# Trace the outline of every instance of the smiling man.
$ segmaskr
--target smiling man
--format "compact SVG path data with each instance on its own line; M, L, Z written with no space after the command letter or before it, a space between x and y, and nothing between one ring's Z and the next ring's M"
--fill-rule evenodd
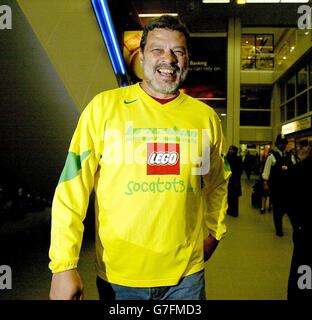
M49 266L53 273L50 294L50 299L83 299L83 284L77 269L83 233L83 222L87 210L90 192L95 191L96 235L96 253L97 283L100 299L106 300L151 299L205 299L204 261L208 260L225 233L224 219L227 207L227 184L230 173L224 165L222 132L219 118L211 108L179 91L180 86L186 77L189 61L188 41L189 37L186 29L177 18L169 16L163 16L145 26L142 37L140 57L145 77L141 83L100 93L91 101L82 114L70 145L69 152L53 201L50 255L51 261Z
M156 28L148 32L148 42L146 41L147 35L144 34L141 42L140 61L141 59L144 75L144 79L142 83L142 88L150 95L159 98L167 99L176 97L179 93L178 89L185 79L187 74L187 70L189 61L186 36L181 32L176 30L162 29Z

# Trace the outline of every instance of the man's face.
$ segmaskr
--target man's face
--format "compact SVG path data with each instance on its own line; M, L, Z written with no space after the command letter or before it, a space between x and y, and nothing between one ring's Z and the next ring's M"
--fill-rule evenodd
M280 151L283 152L284 152L287 146L287 144L285 143L279 143L277 146Z
M144 74L144 78L142 84L143 87L150 95L161 98L169 98L174 95L175 95L179 87L186 78L189 59L188 54L186 40L184 34L178 31L166 29L160 29L156 28L148 33L146 44L143 52L140 52L140 61L141 59Z

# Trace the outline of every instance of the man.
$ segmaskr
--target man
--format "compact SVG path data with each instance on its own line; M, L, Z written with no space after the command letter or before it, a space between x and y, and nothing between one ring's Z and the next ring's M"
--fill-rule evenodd
M288 282L288 300L301 300L311 301L312 296L311 283L311 277L307 276L311 273L312 265L312 252L311 248L312 238L312 220L310 199L311 195L312 179L312 144L307 141L309 140L303 140L299 142L298 157L298 161L293 167L291 171L291 183L293 187L291 197L290 208L289 208L293 223L293 252Z
M288 195L290 191L290 170L294 164L294 160L289 152L286 152L286 147L288 143L287 139L280 134L276 138L275 146L279 149L277 151L273 151L268 157L266 161L264 169L262 174L263 182L263 189L266 194L270 192L271 199L273 208L273 217L276 234L277 236L282 237L283 235L283 231L282 220L285 213L288 213L288 202Z
M50 299L83 299L83 286L77 268L83 232L83 221L88 204L90 191L95 190L96 228L96 250L97 284L101 299L205 299L204 274L204 259L209 259L225 232L224 218L227 206L227 183L230 172L224 170L222 135L220 121L215 112L208 106L180 92L179 88L186 76L189 60L187 29L176 19L169 16L162 16L145 27L142 36L140 57L144 73L142 83L101 93L95 97L83 112L71 143L68 157L53 199L50 257L50 268L53 273L50 295Z
M228 205L227 214L233 217L238 217L239 213L239 198L242 194L241 183L241 177L243 170L243 166L242 162L241 157L238 156L238 148L234 145L229 147L226 157L231 169L231 176L229 180L228 187Z

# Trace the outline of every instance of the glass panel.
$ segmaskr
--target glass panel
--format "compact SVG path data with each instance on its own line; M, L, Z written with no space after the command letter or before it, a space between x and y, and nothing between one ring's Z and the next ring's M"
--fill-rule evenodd
M281 122L285 122L286 120L285 114L286 106L285 105L281 107L280 112L280 120Z
M283 81L280 86L280 91L281 103L285 102L285 82Z
M274 67L274 59L270 57L261 57L257 56L256 63L256 69L269 70L273 69Z
M256 35L256 44L255 48L256 58L256 69L273 69L274 67L274 59L272 55L273 51L273 35Z
M241 69L267 69L272 70L274 67L274 59L273 54L274 50L273 43L273 35L269 34L243 34L241 42Z
M272 91L271 87L242 87L241 92L241 109L271 109L271 97Z
M241 111L240 114L240 125L243 126L270 126L271 111L258 111L254 110L256 111Z
M244 35L243 33L241 40L241 57L242 59L246 59L248 56L256 54L255 53L255 35Z
M287 100L293 97L294 97L295 93L295 89L296 77L294 74L287 82L287 87L286 85L287 93Z
M248 69L255 68L255 35L242 35L241 42L241 68L244 69Z
M266 53L273 53L273 35L257 35L256 38L256 52L257 54L261 53L265 54Z
M242 59L241 61L242 65L241 63L241 68L242 70L247 69L254 69L256 66L256 60L253 56L251 57L249 58L251 59Z
M296 98L297 100L297 116L303 114L307 112L308 109L307 96L308 98L307 93L304 93L302 94Z
M308 75L308 70L307 66L306 66L299 71L298 70L297 79L297 94L301 92L306 89L307 89Z
M295 101L294 99L292 100L288 103L287 104L286 116L286 120L287 120L291 119L295 117Z

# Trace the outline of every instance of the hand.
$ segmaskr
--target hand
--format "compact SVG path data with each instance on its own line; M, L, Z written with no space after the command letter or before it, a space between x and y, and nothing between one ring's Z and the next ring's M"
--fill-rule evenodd
M288 166L284 165L282 166L282 170L285 170L283 171L288 170Z
M210 235L205 239L204 240L204 259L205 263L211 256L217 247L219 242L219 241L215 239L212 235Z
M69 270L53 274L51 283L50 294L49 296L51 300L83 300L83 284L77 269Z

